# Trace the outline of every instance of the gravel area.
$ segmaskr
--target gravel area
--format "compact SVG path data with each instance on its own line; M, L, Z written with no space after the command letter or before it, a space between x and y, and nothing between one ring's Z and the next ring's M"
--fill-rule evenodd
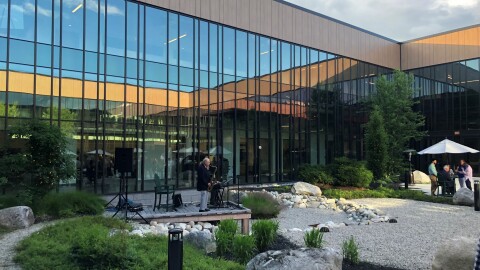
M12 232L0 236L0 269L8 269L14 270L21 269L20 266L13 262L13 258L15 255L15 248L19 242L33 233L38 231L48 225L49 225L55 222L44 222L35 224L27 228L23 229L16 230Z
M391 218L396 218L399 223L377 223L369 225L356 225L332 229L323 236L327 246L336 248L341 251L341 243L353 234L359 246L361 260L384 266L415 270L430 269L434 254L437 248L441 244L443 239L447 239L456 236L463 236L478 239L480 235L480 229L477 225L480 220L480 212L474 212L473 207L455 206L408 200L394 199L359 199L354 201L360 204L365 204L370 207L382 210ZM301 209L297 208L290 208L282 211L278 217L281 233L294 243L303 246L303 232L288 231L288 229L297 228L304 230L311 224L324 223L328 221L341 222L347 222L346 214L342 212L337 212L330 210L314 208Z

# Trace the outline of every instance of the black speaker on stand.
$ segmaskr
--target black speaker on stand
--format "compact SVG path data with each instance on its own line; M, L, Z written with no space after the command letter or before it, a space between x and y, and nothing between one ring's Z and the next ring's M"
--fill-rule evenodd
M140 204L131 204L128 200L128 175L133 173L133 148L115 148L115 167L117 171L121 173L119 192L111 201L107 203L107 207L113 201L117 198L119 199L117 206L117 211L112 217L116 216L120 210L125 209L125 222L128 218L128 211L134 212L135 214L132 218L136 215L140 216L147 224L148 222L139 212L143 210L143 206ZM124 192L121 190L124 189Z

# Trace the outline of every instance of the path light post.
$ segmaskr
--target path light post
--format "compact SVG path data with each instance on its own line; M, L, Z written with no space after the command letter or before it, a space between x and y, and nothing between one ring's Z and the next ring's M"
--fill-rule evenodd
M168 270L182 270L183 268L183 230L180 228L174 228L169 230L168 253Z
M408 185L411 181L413 185L412 174L412 165L411 163L412 155L416 153L416 150L412 149L408 149L402 152L409 154L408 155L409 166L408 177L405 174L405 189L408 189Z
M480 211L479 199L480 193L480 184L479 180L475 180L474 183L474 210L476 211Z

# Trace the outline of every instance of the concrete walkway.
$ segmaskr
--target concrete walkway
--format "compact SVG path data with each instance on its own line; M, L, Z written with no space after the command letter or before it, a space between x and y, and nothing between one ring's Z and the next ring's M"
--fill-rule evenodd
M409 189L416 190L420 190L424 192L425 194L430 195L431 195L431 191L430 189L431 185L429 184L416 184L414 185L409 185ZM455 180L456 184L456 190L460 189L460 185L458 179ZM480 177L473 177L473 180L480 180ZM473 187L473 182L472 184L472 189Z

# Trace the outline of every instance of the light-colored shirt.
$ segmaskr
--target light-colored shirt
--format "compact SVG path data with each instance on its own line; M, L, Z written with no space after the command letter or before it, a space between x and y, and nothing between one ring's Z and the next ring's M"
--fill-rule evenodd
M464 174L465 181L467 179L472 180L473 178L473 171L471 166L467 164L466 166L461 166L459 170L460 173Z
M437 171L434 163L431 163L428 168L428 172L430 176L431 175L437 176Z

